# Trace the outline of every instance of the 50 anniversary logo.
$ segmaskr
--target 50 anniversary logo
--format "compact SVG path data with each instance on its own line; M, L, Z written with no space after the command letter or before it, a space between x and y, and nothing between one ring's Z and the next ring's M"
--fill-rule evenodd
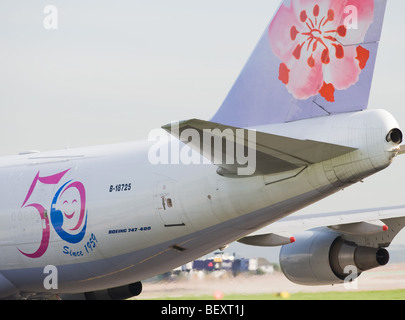
M50 221L58 236L63 240L71 244L76 244L82 241L85 235L87 226L86 195L84 186L81 182L70 180L66 182L58 189L53 197L51 205L50 215L48 216L49 211L45 209L44 204L38 203L29 203L34 191L41 188L40 184L47 185L52 185L56 186L62 179L70 169L50 176L41 177L39 172L38 172L31 185L21 208L34 208L40 216L42 221L42 238L38 249L32 253L28 253L18 249L22 254L29 258L39 258L43 256L48 248L50 240ZM63 247L65 252L67 247ZM92 244L96 245L93 240ZM95 238L93 234L91 238Z

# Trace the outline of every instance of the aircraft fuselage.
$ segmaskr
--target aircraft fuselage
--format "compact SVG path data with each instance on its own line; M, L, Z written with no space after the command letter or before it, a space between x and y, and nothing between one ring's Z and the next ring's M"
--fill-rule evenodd
M234 241L371 175L389 166L398 151L398 146L386 140L388 133L399 124L385 111L365 111L320 118L303 120L281 125L271 125L258 128L262 131L303 139L309 139L350 146L358 149L351 153L290 171L272 175L228 178L217 173L217 167L211 164L189 165L180 164L152 165L147 154L154 142L142 142L3 157L0 161L0 200L2 204L0 214L0 282L6 284L0 298L18 292L48 292L44 287L44 266L55 265L58 271L58 287L51 293L72 293L105 289L139 281L181 265Z

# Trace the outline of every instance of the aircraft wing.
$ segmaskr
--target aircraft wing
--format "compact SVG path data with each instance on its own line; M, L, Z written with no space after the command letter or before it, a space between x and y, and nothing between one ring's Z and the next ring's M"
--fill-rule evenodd
M373 209L311 215L297 216L291 216L281 220L246 237L239 240L242 243L255 246L277 246L286 245L295 242L295 236L303 231L321 228L327 228L331 231L341 235L347 241L351 241L359 245L377 248L388 247L396 236L405 226L405 206L398 206L394 207L389 207Z
M242 168L246 168L246 160L251 160L249 155L254 155L254 170L245 175L260 174L274 174L307 167L308 165L324 161L357 150L356 148L305 139L297 139L251 130L195 119L180 122L177 126L172 124L161 127L166 131L215 164L219 166L223 175L233 176Z

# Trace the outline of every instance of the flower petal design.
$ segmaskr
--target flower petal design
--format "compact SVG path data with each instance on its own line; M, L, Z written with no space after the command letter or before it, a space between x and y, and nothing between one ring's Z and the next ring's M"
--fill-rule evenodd
M284 2L269 27L269 38L272 51L281 61L279 72L279 80L286 85L287 90L297 99L304 100L319 94L329 102L334 102L335 90L344 90L358 82L360 73L367 65L370 55L369 51L359 44L363 41L374 17L374 0L347 0L344 7L342 1L332 0L315 1L311 0L293 0ZM351 32L350 20L352 11L356 13L358 30Z

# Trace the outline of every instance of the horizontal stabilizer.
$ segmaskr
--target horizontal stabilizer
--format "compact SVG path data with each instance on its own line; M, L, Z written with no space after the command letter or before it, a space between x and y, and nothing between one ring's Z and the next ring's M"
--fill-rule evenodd
M192 119L178 123L164 126L162 128L203 156L212 163L220 167L219 173L227 176L242 175L260 175L280 173L304 167L355 151L356 149L350 147L309 140L302 140L265 133L254 130L244 129L196 119Z

